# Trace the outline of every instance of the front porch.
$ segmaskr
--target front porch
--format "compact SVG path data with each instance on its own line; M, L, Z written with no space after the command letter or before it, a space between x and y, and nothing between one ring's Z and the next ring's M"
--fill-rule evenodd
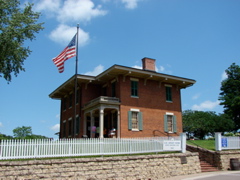
M101 96L97 98L90 101L83 107L84 113L84 125L83 134L89 136L87 137L96 138L94 137L104 138L109 137L110 131L114 128L115 130L113 135L111 136L115 137L120 138L120 116L119 107L120 103L119 99L114 97Z

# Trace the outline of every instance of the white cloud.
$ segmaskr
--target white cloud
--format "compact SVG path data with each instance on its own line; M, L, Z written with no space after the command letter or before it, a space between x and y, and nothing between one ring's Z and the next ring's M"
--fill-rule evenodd
M95 76L101 73L102 71L103 73L104 67L105 66L99 65L96 67L95 67L93 71L86 72L85 75L90 75Z
M77 28L75 27L71 27L67 25L61 24L58 27L50 33L49 38L54 41L67 46L69 42L70 42L74 35L77 31ZM78 41L79 46L83 46L88 42L90 38L89 39L89 34L85 32L81 29L79 27L79 43Z
M164 70L166 69L162 66L161 65L159 71L162 72L166 71Z
M222 81L228 78L228 77L225 71L222 73L221 79Z
M59 11L61 0L43 0L39 1L35 0L34 2L35 6L34 7L36 11L43 11L47 13L47 14L52 16L53 14L51 13L55 13Z
M192 109L195 110L200 110L198 111L205 110L212 110L217 106L218 106L220 102L218 100L214 102L210 101L205 101L199 105L196 105L196 104L192 106Z
M200 93L196 94L191 98L194 100L199 98L200 97Z
M60 124L56 124L50 128L52 130L56 132L59 132L60 130Z
M61 23L70 22L68 21L75 22L84 22L89 21L93 18L99 16L103 16L107 14L107 11L102 9L101 5L95 6L92 0L67 0L63 1L59 0L44 0L38 1L34 0L35 4L35 8L37 11L41 11L45 13L49 16L54 17Z
M167 69L163 66L160 66L158 70L157 66L156 69L157 73L159 70L160 73L171 74L172 74L172 71L168 70L165 70ZM169 65L167 65L167 67L172 67Z
M59 12L58 16L57 18L59 22L76 21L89 21L93 18L99 16L103 16L107 14L107 11L103 10L102 9L101 5L99 5L95 7L94 3L90 0L65 0L63 6Z
M121 0L121 2L125 4L125 8L129 9L133 9L137 8L138 3L137 5L137 3L141 0Z
M142 69L142 66L135 65L131 67L138 69Z

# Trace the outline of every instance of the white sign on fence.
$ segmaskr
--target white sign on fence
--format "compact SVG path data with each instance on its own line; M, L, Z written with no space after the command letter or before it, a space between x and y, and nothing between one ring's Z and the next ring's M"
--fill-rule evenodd
M174 151L177 150L175 151L181 150L181 141L163 141L163 150L168 150L166 151L171 150L171 151L174 150Z

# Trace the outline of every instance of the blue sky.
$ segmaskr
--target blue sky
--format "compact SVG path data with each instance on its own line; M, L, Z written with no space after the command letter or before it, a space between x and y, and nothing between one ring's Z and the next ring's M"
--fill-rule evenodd
M141 58L147 57L156 59L156 67L158 72L197 80L195 85L182 91L182 110L190 109L194 110L211 111L222 113L223 109L218 100L221 82L226 76L224 72L233 62L240 64L240 0L234 0L64 0L31 0L27 1L23 0L20 2L34 2L35 11L40 11L42 15L39 21L44 23L45 29L35 36L37 40L24 44L30 47L32 53L26 60L24 66L26 71L12 78L12 82L8 84L4 79L0 77L0 99L1 103L0 114L0 134L13 135L12 130L19 126L31 126L34 134L57 138L54 133L59 131L59 123L60 101L49 98L49 94L74 74L75 70L75 57L65 62L65 71L60 74L52 61L68 44L76 32L76 24L80 23L79 36L79 57L78 70L79 74L96 75L115 64L131 67L141 67Z

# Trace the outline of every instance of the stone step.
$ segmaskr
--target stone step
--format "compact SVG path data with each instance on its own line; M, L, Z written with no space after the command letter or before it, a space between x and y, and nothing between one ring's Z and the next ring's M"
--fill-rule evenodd
M220 171L218 169L205 161L200 161L201 171L204 172L209 172Z

